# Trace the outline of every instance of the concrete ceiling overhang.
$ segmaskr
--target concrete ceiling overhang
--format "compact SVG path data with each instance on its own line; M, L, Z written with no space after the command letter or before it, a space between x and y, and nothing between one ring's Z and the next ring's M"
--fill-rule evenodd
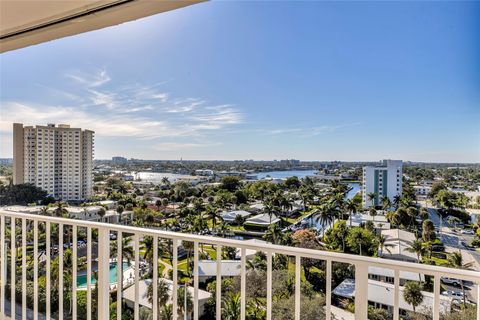
M205 1L206 0L52 0L0 0L0 53L21 48L64 37L78 34L118 24L163 12L172 10Z

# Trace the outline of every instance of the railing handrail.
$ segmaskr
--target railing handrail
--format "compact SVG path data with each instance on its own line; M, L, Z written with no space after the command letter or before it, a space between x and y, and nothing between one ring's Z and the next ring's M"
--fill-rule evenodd
M333 252L263 243L253 242L209 236L174 232L170 231L113 224L107 223L48 216L36 214L30 214L0 210L0 216L11 217L22 219L55 223L60 223L80 227L86 227L95 228L126 233L139 234L143 236L154 236L162 238L172 239L232 247L248 249L272 253L281 254L304 258L308 258L353 264L373 265L400 271L406 271L434 276L449 277L476 282L480 282L480 272L471 270L459 269L408 262L356 255L352 254Z

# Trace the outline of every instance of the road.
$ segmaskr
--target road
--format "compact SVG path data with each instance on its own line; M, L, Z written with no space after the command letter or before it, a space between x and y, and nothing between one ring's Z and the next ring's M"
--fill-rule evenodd
M480 270L480 253L474 250L470 250L461 244L460 242L469 243L473 240L474 236L454 232L450 227L449 223L441 218L441 217L434 208L427 207L429 218L434 224L439 233L440 240L444 243L446 252L460 251L462 255L464 263L474 262L472 268L476 270ZM474 289L473 283L465 282L465 290L468 300L473 301L477 301L477 290ZM461 291L460 287L445 285L447 290Z

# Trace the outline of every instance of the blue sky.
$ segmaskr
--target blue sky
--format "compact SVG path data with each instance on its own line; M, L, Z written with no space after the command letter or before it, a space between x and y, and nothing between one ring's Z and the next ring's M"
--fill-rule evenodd
M305 160L377 160L383 158L396 158L415 161L456 162L480 162L480 2L216 2L212 1L109 28L6 53L0 56L0 157L11 157L11 122L22 122L26 124L65 123L96 131L96 159L104 159L116 155L148 159L270 159L295 158Z

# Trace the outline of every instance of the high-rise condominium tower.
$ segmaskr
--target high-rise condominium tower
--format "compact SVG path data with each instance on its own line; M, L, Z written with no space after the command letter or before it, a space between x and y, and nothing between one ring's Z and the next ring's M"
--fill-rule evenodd
M400 196L402 193L402 178L403 172L402 168L403 164L401 160L383 160L378 166L367 166L363 168L362 202L364 207L368 207L372 205L377 206L381 206L383 197L387 196L393 204L396 195ZM372 192L376 198L370 201L369 196Z
M92 170L93 166L93 156L94 132L89 130L83 130L79 128L72 128L68 125L62 124L57 125L51 124L44 126L24 126L19 123L13 123L13 184L31 183L43 189L56 199L67 201L79 201L88 199L92 196L93 180Z

